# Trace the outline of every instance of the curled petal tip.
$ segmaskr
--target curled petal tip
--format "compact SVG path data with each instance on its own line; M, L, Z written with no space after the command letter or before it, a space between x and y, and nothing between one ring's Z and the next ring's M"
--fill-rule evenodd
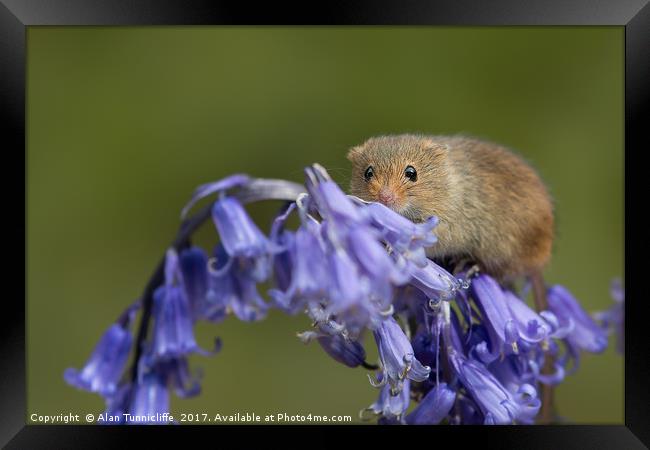
M381 380L377 379L373 379L372 375L371 374L367 374L370 383L372 387L378 388L383 387L387 382L386 378L384 377L383 376Z

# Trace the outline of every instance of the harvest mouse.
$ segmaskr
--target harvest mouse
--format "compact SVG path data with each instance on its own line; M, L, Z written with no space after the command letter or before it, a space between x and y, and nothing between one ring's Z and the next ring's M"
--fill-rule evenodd
M435 260L467 261L475 263L479 270L501 280L512 280L519 276L537 277L550 258L554 232L553 205L546 187L536 172L522 159L503 146L469 137L402 134L398 135L374 137L348 151L348 158L352 163L351 194L368 201L380 202L415 222L420 222L437 215L439 222L435 230L439 241L427 250L427 256Z

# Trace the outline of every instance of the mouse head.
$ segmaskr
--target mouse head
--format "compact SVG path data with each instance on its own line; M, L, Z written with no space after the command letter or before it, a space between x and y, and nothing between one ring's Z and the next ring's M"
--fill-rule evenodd
M438 215L446 197L448 185L448 176L445 162L447 147L429 137L413 135L373 137L364 143L351 149L346 157L352 162L351 194L368 201L380 202L412 220L417 222L425 220L432 215Z

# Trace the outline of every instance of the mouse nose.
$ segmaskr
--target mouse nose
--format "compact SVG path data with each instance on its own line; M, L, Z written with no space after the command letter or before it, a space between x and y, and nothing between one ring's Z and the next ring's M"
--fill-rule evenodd
M394 192L390 189L388 188L382 188L379 192L377 196L379 201L385 205L391 207L389 206L393 206L396 202L396 196Z

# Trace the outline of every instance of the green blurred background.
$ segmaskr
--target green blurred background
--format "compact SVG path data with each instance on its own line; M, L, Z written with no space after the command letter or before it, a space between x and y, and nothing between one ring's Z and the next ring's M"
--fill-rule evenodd
M494 28L309 27L158 27L154 28L34 27L28 28L27 183L27 340L28 414L94 413L104 409L100 397L67 387L61 375L67 366L81 367L104 330L138 295L179 225L179 212L197 185L237 172L302 181L302 167L318 160L347 188L349 176L345 150L373 135L404 132L467 133L514 147L538 168L556 200L558 229L554 258L546 273L549 282L565 284L590 311L608 308L610 279L623 276L623 27ZM251 324L229 319L219 325L199 324L197 338L207 348L216 334L224 340L223 352L212 358L191 358L192 365L204 368L203 394L191 400L172 399L172 413L337 414L354 416L377 397L363 369L350 369L331 360L316 344L302 345L294 335L310 326L306 319L273 312L265 322ZM579 370L556 391L560 414L577 423L623 423L623 358L614 352L613 340L605 355L586 355ZM277 203L249 208L255 219L266 230ZM210 245L215 235L210 223L199 232L199 243Z

